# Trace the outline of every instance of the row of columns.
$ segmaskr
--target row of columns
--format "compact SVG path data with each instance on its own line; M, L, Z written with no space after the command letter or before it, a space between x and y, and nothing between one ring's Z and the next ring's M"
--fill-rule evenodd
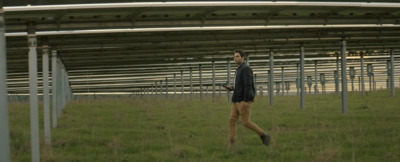
M27 24L28 28L28 42L29 50L28 54L29 62L28 60L29 68L29 96L30 112L31 146L31 151L32 161L36 162L40 161L39 127L38 93L37 58L37 40L35 30L35 22L30 22ZM8 115L7 87L6 82L7 72L5 30L4 14L3 5L3 1L0 1L0 161L11 161L10 154L9 122ZM65 68L61 68L61 61L59 59L55 67L53 64L52 72L53 76L52 80L53 88L52 86L53 94L53 127L56 127L57 117L54 116L55 112L60 112L68 100L72 98L72 93ZM48 146L51 142L50 129L50 116L49 79L49 66L48 47L44 44L43 53L43 91L44 113L44 120L45 142ZM56 59L53 56L53 63ZM57 90L57 94L53 92ZM58 116L62 113L58 113Z
M57 128L57 120L61 115L68 101L72 100L72 91L69 82L68 73L60 58L57 57L57 50L52 50L52 112L50 116L49 77L49 48L47 44L47 40L43 39L42 69L43 83L44 126L45 142L46 146L51 144L51 131L50 126L52 121L53 128ZM35 32L35 22L28 22L28 34L29 56L29 70L30 114L31 136L31 150L32 161L36 162L40 161L39 129L38 99L37 66L37 38Z
M347 81L346 68L346 42L344 39L341 43L341 66L342 89L342 112L345 113L347 112ZM300 88L301 104L301 110L305 107L304 97L305 93L304 80L305 79L304 72L304 48L302 45L300 48L300 70L299 68L299 64L297 64L297 77L296 82L297 86L297 94L299 94L299 90ZM274 61L274 55L271 50L270 57L270 70L268 71L269 75L269 82L268 88L270 99L270 105L274 104L273 100L274 96L274 83L273 77ZM212 61L212 96L214 102L215 100L215 63L216 62ZM314 92L316 96L318 93L318 64L315 60L315 79ZM338 71L335 71L335 88L338 93L340 89L338 88L340 84L339 81L340 79ZM228 78L227 85L230 85L230 62L228 59L227 64L227 72ZM192 79L192 68L190 68L190 85L191 99L192 97L193 90ZM361 76L364 76L364 61L363 54L361 54ZM199 64L199 75L200 87L202 87L202 74L201 70L202 66ZM365 78L361 77L362 91L363 96L364 94L364 79ZM182 97L184 93L183 90L183 71L181 71ZM282 83L284 83L284 67L282 67ZM324 81L320 80L323 91L324 91ZM174 73L174 87L176 87L176 77ZM339 65L339 55L337 55L337 65ZM352 84L354 77L350 71L350 76L352 79ZM286 89L285 88L286 84L282 84L282 90ZM228 92L228 103L230 100L230 92ZM200 88L200 95L202 98L202 88ZM349 71L353 70L351 66ZM321 77L326 77L321 74ZM281 88L278 86L277 90ZM393 54L391 51L391 57ZM301 75L299 76L299 70ZM353 85L351 89L354 89ZM310 86L309 88L310 92L311 90ZM257 78L256 74L254 77ZM176 89L175 90L175 96L176 94ZM309 81L309 86L311 85ZM339 69L339 66L336 67Z
M148 92L152 94L156 94L157 95L159 91L161 96L163 93L163 85L161 80L158 88L158 81L156 81L154 85L155 85L154 87L151 83L151 91L147 89L141 89L141 92ZM214 102L216 97L215 92L216 90L215 85L216 87L215 78L215 61L212 61L212 94L213 100ZM190 98L193 99L193 71L191 66L189 70L190 72ZM183 70L180 71L181 81L181 89L182 99L184 99L184 88L185 84L184 81L184 77ZM174 83L173 88L174 86L174 98L177 99L177 95L176 74L173 74L173 79ZM203 87L202 86L202 66L203 65L199 64L199 79L200 87ZM165 83L166 89L165 96L168 97L168 91L169 93L168 86L168 78L165 78ZM200 89L200 94L201 98L203 94L203 89L201 88Z

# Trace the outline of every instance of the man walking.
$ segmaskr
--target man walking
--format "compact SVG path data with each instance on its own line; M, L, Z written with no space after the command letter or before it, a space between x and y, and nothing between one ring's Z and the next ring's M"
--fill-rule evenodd
M264 145L268 145L270 141L270 136L266 133L254 123L250 121L250 115L252 104L254 100L255 94L255 90L253 82L253 72L251 68L244 62L246 56L243 51L237 49L234 53L234 60L238 68L236 69L234 82L233 86L226 87L227 90L234 91L232 98L233 103L231 109L230 120L230 124L229 139L231 144L234 144L235 140L236 128L236 123L240 115L241 116L243 125L257 133L260 137Z

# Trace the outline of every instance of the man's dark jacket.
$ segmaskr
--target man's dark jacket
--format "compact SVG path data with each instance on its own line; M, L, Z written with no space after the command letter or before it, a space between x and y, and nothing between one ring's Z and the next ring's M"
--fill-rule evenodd
M253 72L251 68L245 63L243 63L236 69L235 86L234 88L233 86L234 92L234 93L232 97L232 102L237 102L246 101L244 102L254 101L255 94L255 90L253 82Z

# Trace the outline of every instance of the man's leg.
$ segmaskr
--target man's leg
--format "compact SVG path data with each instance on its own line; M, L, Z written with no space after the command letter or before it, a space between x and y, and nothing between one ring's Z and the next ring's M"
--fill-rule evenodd
M231 112L229 122L230 128L229 135L229 139L231 143L233 143L235 139L236 129L236 123L239 117L239 111L237 107L238 103L233 103L231 108Z
M264 133L265 132L254 123L250 121L250 117L252 102L248 102L248 104L245 104L247 103L243 101L238 104L238 109L240 114L242 118L242 121L243 125L257 133L259 135L263 135Z

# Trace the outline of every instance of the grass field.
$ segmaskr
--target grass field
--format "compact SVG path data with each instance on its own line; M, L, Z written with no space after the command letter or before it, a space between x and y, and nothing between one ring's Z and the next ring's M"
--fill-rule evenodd
M218 161L332 161L400 161L400 90L397 88L396 97L390 97L390 92L386 90L371 92L364 97L356 93L349 93L349 107L348 114L341 114L341 98L333 94L316 96L312 95L306 96L306 107L303 111L299 109L299 96L275 96L275 105L270 108L267 96L262 97L258 96L253 106L251 119L272 136L271 144L267 147L262 145L259 137L253 132L246 128L238 122L236 146L228 150L227 140L230 105L223 96L213 103L211 99L197 100L172 100L148 98L103 99L99 100L77 100L69 103L59 121L59 127L52 130L52 146L48 147L44 146L43 133L42 110L40 111L41 127L41 157L42 161L187 161L203 161L207 162ZM30 161L30 142L29 107L28 103L9 103L10 111L11 156L13 161Z

